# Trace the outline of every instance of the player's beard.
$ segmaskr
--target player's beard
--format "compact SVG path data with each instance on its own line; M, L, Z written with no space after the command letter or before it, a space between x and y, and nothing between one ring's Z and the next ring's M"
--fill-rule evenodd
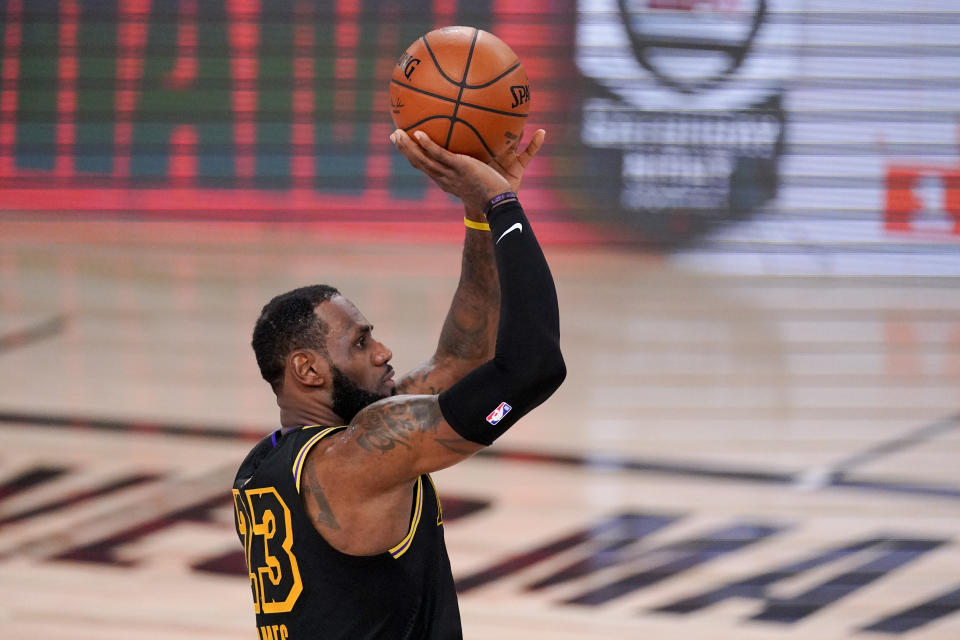
M359 387L336 366L331 365L333 374L333 411L342 418L345 424L351 422L357 413L367 406L389 396L368 391Z

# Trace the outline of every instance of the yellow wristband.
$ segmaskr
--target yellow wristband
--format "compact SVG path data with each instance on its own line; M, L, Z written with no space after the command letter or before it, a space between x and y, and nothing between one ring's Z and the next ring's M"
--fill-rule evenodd
M473 229L484 231L490 231L490 227L488 223L474 221L464 216L464 223L466 227Z

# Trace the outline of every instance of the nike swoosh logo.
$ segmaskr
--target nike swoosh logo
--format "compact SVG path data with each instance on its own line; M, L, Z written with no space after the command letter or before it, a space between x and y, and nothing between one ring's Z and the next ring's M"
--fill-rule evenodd
M497 244L508 234L515 230L518 230L522 232L522 225L519 223L514 223L511 227L506 230L498 239L496 242Z

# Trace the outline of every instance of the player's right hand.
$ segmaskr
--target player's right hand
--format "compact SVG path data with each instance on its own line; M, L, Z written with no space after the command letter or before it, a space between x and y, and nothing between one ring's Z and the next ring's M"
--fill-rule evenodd
M492 167L472 157L453 153L436 144L424 132L416 131L412 137L400 128L391 134L390 139L401 153L407 158L411 165L432 179L441 189L458 197L468 207L481 211L494 196L512 190L512 184Z

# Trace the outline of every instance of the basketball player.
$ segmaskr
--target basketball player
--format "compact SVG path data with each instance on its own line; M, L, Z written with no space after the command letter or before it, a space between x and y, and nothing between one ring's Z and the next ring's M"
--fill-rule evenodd
M521 153L510 151L489 166L473 158L448 152L418 132L415 139L398 129L390 138L411 164L465 204L467 226L460 281L433 357L411 373L394 381L391 351L374 337L372 323L345 297L332 287L317 284L277 296L265 306L254 330L253 345L261 372L276 393L282 427L256 445L240 466L234 486L237 531L244 544L260 639L445 639L462 637L457 600L443 536L441 506L429 473L461 462L493 441L556 390L567 373L560 350L557 296L547 263L515 194L524 170L542 144L545 132L539 130Z

